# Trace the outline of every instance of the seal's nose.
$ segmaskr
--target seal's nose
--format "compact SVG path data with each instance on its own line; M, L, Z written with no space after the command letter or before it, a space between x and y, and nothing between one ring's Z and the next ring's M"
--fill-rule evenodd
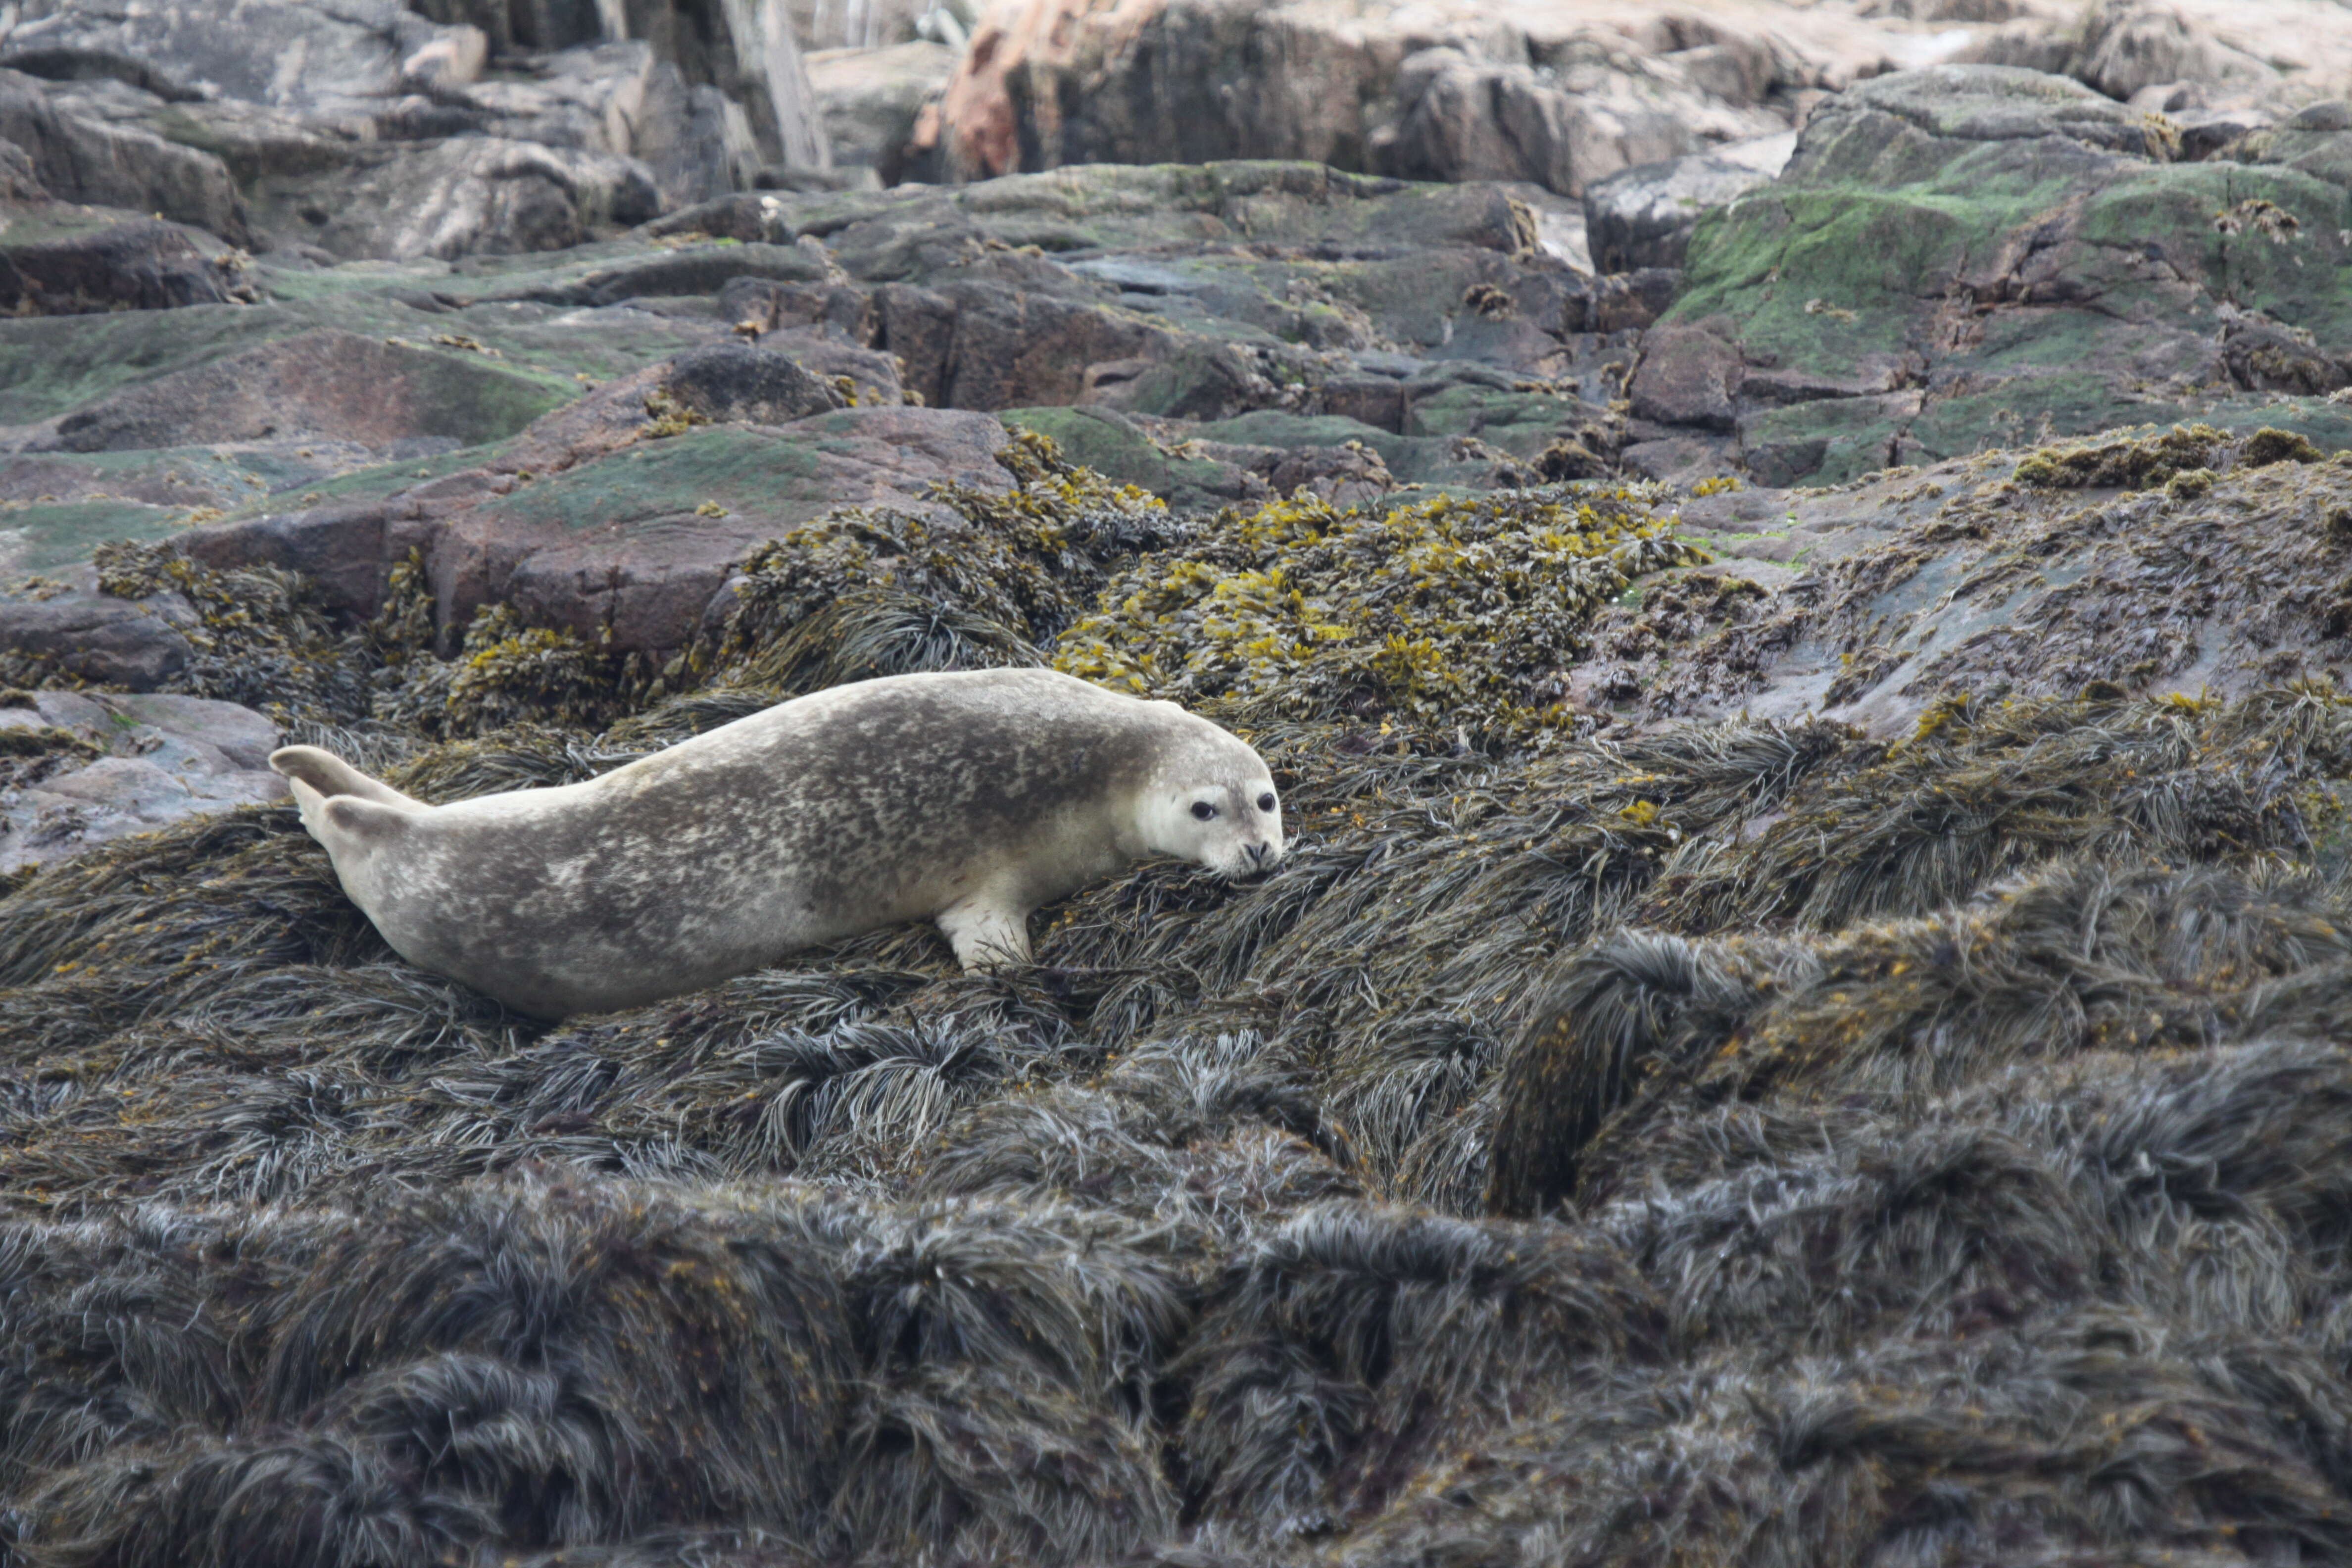
M1271 847L1267 844L1261 842L1248 845L1245 849L1254 863L1262 867L1266 861Z

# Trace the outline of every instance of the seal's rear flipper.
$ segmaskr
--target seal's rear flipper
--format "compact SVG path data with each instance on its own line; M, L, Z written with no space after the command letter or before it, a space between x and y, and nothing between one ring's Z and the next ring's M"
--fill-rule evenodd
M421 810L412 803L405 808L355 795L323 795L300 776L289 775L290 786L306 829L341 865L345 854L364 852L382 847L404 831Z
M423 804L363 773L327 751L314 746L298 745L278 749L268 758L271 767L293 782L299 801L304 785L321 797L352 797L405 810L426 810ZM312 826L312 815L306 806L303 814L306 826Z

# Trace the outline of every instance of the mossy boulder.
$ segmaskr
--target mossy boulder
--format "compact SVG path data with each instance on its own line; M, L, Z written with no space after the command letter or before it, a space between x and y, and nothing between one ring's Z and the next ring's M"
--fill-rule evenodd
M2313 150L2248 148L2270 161L2179 163L2164 125L2063 79L2008 68L1949 67L1873 79L1830 102L1808 126L1783 176L1703 219L1692 240L1686 288L1666 320L1708 329L1739 356L1727 385L1743 448L1766 482L1838 481L1891 463L1930 460L2048 434L2080 434L2129 423L2225 416L2280 390L2319 395L2352 382L2352 367L2329 353L2352 345L2352 214L2344 186L2306 169Z

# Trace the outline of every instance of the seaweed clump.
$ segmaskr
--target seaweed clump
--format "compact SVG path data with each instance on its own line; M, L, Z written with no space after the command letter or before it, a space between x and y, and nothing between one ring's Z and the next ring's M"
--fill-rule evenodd
M1625 489L1564 492L1500 492L1342 511L1307 494L1221 516L1189 544L1147 557L1107 588L1102 607L1068 631L1055 653L1056 668L1105 685L1182 701L1232 721L1392 719L1421 730L1525 739L1570 723L1566 674L1583 652L1591 616L1642 574L1704 559Z
M190 693L298 717L349 719L365 714L369 700L367 678L352 636L338 630L300 574L267 565L215 571L176 552L167 544L117 542L100 546L94 556L100 592L130 601L176 594L193 609L193 617L179 626L194 654L182 683Z
M997 458L1016 482L1003 493L955 482L935 486L929 509L843 508L754 552L738 567L737 604L715 648L688 656L712 680L795 693L856 679L926 670L1034 665L1089 604L1110 571L1141 551L1166 546L1189 531L1154 495L1066 463L1048 436L1020 430Z
M2012 477L2020 483L2043 489L2112 488L2144 489L2168 488L2187 476L2236 465L2246 468L2264 467L2285 461L2308 464L2321 460L2324 454L2307 437L2267 426L2243 437L2198 423L2141 438L2105 437L2081 444L2041 449L2018 463ZM2200 495L2210 484L2175 494Z

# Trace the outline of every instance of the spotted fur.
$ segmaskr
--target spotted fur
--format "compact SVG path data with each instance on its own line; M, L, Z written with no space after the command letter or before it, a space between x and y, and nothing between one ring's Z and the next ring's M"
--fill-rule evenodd
M1179 854L1232 876L1272 867L1283 850L1279 806L1264 761L1233 734L1170 703L1140 701L1044 669L899 676L837 687L768 709L581 784L503 793L433 807L405 797L317 747L285 747L270 762L291 781L307 828L327 848L346 891L404 958L477 987L520 1011L549 1017L638 1005L768 965L792 951L905 921L935 920L967 968L1029 961L1026 915L1146 854Z

